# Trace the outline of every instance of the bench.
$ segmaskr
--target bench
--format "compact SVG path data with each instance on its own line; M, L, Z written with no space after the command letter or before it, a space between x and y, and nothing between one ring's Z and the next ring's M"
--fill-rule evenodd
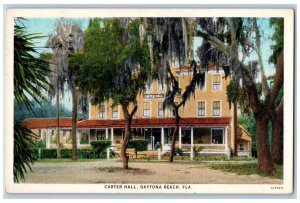
M141 158L147 158L147 159L151 157L158 157L158 151L137 151L136 153L135 149L131 149L129 147L126 151L126 157L127 155L130 159ZM121 154L121 150L119 150L119 155Z

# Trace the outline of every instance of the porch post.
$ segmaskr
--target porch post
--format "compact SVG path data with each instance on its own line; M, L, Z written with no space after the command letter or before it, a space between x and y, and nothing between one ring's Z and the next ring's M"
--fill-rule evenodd
M193 160L194 156L193 145L194 147L193 140L193 127L191 127L191 148L190 159Z
M162 126L161 131L161 145L164 146L164 128Z
M49 129L46 129L46 148L49 149L50 147L50 140L49 133Z
M182 140L181 139L182 133L181 129L182 130L180 126L179 128L179 148L183 147L182 146Z
M112 145L113 147L114 135L114 130L115 129L111 128L111 139Z
M78 131L77 144L79 146L80 146L80 142L82 131Z
M108 140L108 128L106 128L105 131L106 135L105 133L105 139Z
M227 155L227 158L230 159L230 152L228 146L228 127L227 125L224 129L225 133L225 142L224 140L225 147L225 151Z

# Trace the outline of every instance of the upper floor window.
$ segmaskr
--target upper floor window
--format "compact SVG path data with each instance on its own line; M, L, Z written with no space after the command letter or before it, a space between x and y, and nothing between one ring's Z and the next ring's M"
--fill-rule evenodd
M158 80L158 91L166 91L166 83L164 82L159 82Z
M160 117L164 117L165 116L165 112L163 108L163 102L158 102L158 116Z
M103 104L102 103L99 107L99 118L103 118L101 119L105 118L105 105Z
M213 76L213 90L220 90L221 88L221 78L220 74L216 74L214 75Z
M220 116L220 101L213 101L213 116Z
M144 102L143 105L143 116L146 117L150 117L150 102Z
M199 103L198 101L198 116L205 116L205 102L204 101L200 101Z
M152 90L152 83L147 83L146 86L146 92L151 92Z
M118 106L114 106L113 108L112 106L112 118L118 118L119 115L118 110Z

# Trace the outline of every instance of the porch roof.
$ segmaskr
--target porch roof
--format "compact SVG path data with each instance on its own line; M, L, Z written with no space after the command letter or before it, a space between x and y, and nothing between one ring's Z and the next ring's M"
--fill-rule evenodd
M29 128L34 129L38 129L56 127L57 125L57 119L55 118L28 118L23 121L23 125ZM60 127L71 128L72 126L72 118L60 118L59 121L59 125ZM82 119L78 118L77 121L79 121Z
M230 124L231 118L225 117L222 118L181 118L180 120L180 124L178 124L182 127L191 127L212 126L225 126ZM175 127L176 123L175 118L151 118L147 119L144 118L140 119L134 119L133 118L131 127L137 127L135 128L142 127ZM96 119L98 120L83 120L78 122L77 124L77 128L123 128L125 123L124 124L124 120L102 120Z

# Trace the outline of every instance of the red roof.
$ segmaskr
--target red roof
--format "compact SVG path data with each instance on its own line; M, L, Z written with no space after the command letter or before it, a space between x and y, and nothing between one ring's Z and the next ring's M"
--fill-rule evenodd
M180 122L180 126L184 127L184 126L188 127L205 126L225 126L230 124L231 118L181 118ZM131 127L175 127L176 125L175 118L152 118L150 119L134 119L133 118ZM77 123L77 127L80 128L108 128L112 127L113 128L123 128L124 126L124 120L84 120Z
M229 125L231 118L180 118L180 126L184 127L184 126L188 127L205 126L222 126ZM85 120L77 119L77 128L124 128L125 123L124 120ZM133 119L131 127L175 127L176 123L175 118L154 118L148 119L142 118L144 119ZM56 127L57 125L57 118L31 118L24 120L23 124L29 128L34 129ZM72 128L72 118L59 118L59 126L61 127Z
M55 118L28 118L30 119L25 119L23 122L24 125L29 128L34 129L44 128L55 127L57 126L57 119ZM62 127L72 127L72 118L60 118L59 121L59 126ZM77 121L82 120L78 118Z

